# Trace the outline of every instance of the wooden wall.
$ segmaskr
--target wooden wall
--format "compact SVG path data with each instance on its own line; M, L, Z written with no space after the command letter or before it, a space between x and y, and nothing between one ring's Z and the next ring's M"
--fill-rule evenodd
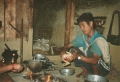
M4 40L4 0L0 0L0 20L2 23L2 27L0 29L0 40Z
M20 33L15 30L14 28L15 28L21 32L22 32L22 29L21 29L23 26L23 35L26 39L27 40L28 40L28 36L29 28L32 28L33 26L32 27L33 23L32 25L33 21L33 12L34 4L34 0L0 0L1 7L0 5L1 12L0 15L2 16L0 20L2 21L2 29L0 29L0 40L8 41L11 40L15 40L16 38L20 38Z
M2 45L1 45L2 47L3 43L8 43L6 44L11 43L8 45L12 45L12 47L16 47L15 49L21 50L20 51L20 62L24 61L23 60L23 54L27 52L26 51L30 48L30 50L32 50L31 43L32 42L31 38L28 38L33 35L28 33L31 31L29 30L33 28L33 14L34 4L34 0L0 0L0 5L1 5L0 7L1 11L0 15L1 15L0 19L2 22L2 27L0 29L0 40ZM30 47L25 51L24 52L24 48L27 48L25 47ZM24 42L25 40L27 43L26 45ZM30 55L32 54L31 52L33 51L30 51ZM15 44L11 44L15 42L16 42ZM31 39L30 40L30 41L27 40ZM20 46L20 47L18 46L19 44ZM28 51L27 54L29 53ZM21 41L18 41L19 40Z

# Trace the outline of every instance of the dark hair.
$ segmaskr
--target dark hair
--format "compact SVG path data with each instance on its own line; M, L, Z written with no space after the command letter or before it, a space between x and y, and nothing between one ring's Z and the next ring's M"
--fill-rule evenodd
M87 23L88 25L90 21L93 21L93 28L95 29L94 17L93 16L90 12L86 12L86 13L81 14L77 19L78 24L79 22L83 22L83 21Z

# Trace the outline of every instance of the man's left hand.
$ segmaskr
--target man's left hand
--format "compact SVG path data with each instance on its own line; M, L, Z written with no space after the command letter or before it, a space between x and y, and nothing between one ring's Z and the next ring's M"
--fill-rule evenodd
M78 57L78 51L74 49L73 58L73 60L76 60Z

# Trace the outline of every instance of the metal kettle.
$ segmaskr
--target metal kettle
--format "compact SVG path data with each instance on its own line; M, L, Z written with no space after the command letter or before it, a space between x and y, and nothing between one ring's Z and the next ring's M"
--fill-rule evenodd
M8 48L6 49L5 50L2 54L3 59L2 60L3 63L7 64L16 63L18 58L18 54L17 51L19 50L11 50L7 45L7 44L4 45Z

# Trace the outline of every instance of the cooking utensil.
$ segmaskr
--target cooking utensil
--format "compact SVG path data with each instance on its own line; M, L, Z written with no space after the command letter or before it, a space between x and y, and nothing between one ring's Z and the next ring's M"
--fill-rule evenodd
M42 63L42 69L44 69L45 71L45 69L50 71L51 69L51 71L55 70L54 65L57 65L55 64L48 59L45 55L39 54L33 54L33 59L38 60Z
M73 75L75 73L75 69L71 68L62 68L59 70L60 74L64 75L69 76Z
M84 75L85 82L109 82L107 78L97 75L86 75L85 77Z
M5 50L2 54L3 59L2 60L3 63L7 64L16 63L18 58L18 54L17 51L19 50L11 50L5 42L5 46L8 48L6 49Z
M35 72L40 72L42 67L42 62L41 64L40 60L28 60L27 62L26 60L26 65L32 72L37 73Z
M5 46L7 47L7 50L11 51L11 50L5 42Z
M47 57L41 54L33 54L33 57L36 59L41 60L46 58Z

